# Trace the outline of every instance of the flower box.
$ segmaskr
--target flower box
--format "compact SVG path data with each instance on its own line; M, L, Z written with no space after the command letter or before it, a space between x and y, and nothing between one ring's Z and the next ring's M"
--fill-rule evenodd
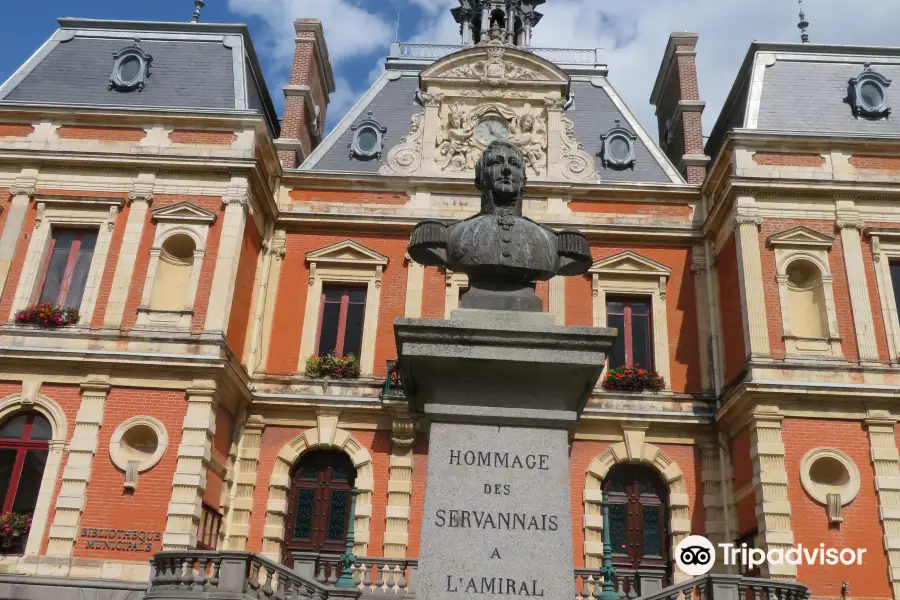
M665 387L665 380L658 373L638 367L625 366L612 369L609 369L602 383L603 389L608 390L635 392L642 392L646 391L657 392L662 391Z
M79 319L79 314L77 309L68 307L54 307L48 302L31 306L17 312L15 318L16 324L30 324L45 327L61 327L78 324Z
M359 362L358 358L351 354L343 357L338 357L332 354L321 356L311 355L306 363L305 375L310 378L349 379L354 379L359 377Z
M7 512L0 516L0 554L18 554L24 551L27 536L31 526L32 520L30 515Z

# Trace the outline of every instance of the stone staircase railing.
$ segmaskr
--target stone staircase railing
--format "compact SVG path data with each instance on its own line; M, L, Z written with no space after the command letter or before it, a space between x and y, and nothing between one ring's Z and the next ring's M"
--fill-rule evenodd
M628 599L639 598L641 594L648 595L657 592L663 588L664 573L660 570L641 569L637 570L617 568L616 579L615 583L618 597ZM602 590L603 579L600 575L598 569L575 568L575 577L576 600L597 600Z
M641 600L808 600L810 593L809 589L801 583L745 577L738 575L709 574L666 587L654 593L641 596Z

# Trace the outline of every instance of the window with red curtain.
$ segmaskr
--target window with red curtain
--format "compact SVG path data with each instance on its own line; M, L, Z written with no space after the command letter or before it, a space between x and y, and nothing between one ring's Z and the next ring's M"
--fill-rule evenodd
M88 229L53 228L50 246L44 264L41 278L39 302L48 302L55 306L79 308L83 295L97 239L97 231Z
M652 357L652 351L650 306L650 299L643 298L608 297L606 305L607 313L607 327L618 329L618 336L609 357L609 368L615 368L625 366L641 367L648 370L653 370Z
M202 509L197 541L197 549L206 550L216 550L222 522L222 515L210 506L204 503Z
M49 450L49 441L52 437L52 429L46 418L35 412L15 414L0 425L0 502L2 506L0 513L12 512L20 514L30 514L34 511Z
M365 287L353 287L330 285L323 286L319 328L317 355L322 356L332 353L339 357L349 355L360 356L367 290Z

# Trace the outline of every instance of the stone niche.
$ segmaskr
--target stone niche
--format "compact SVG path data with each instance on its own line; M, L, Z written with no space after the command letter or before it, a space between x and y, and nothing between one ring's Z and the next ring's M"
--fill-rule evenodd
M596 167L593 157L585 151L574 135L574 124L563 115L570 82L569 76L554 64L533 54L497 40L493 40L452 54L436 62L421 73L419 99L423 109L412 118L410 133L388 152L380 172L391 175L444 176L474 178L474 165L486 146L494 139L508 139L520 147L525 157L528 178L537 181L597 181Z

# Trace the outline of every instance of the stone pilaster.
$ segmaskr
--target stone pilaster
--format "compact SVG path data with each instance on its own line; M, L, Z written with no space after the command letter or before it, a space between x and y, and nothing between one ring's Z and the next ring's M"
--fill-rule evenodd
M698 340L701 372L702 388L706 391L713 391L715 387L715 378L712 357L713 351L711 341L711 324L710 317L712 313L707 308L709 307L708 286L706 279L708 275L707 264L704 247L693 247L691 269L694 276L696 306L699 307L697 323L698 327Z
M785 463L785 451L782 435L782 426L783 416L779 414L777 407L767 406L757 406L753 412L750 423L751 447L751 458L753 466L753 485L755 494L758 529L757 546L766 551L776 547L784 551L794 546L794 538L791 524L791 506L788 498L787 475ZM786 564L778 565L763 564L763 576L781 580L796 580L797 570L795 565Z
M735 224L737 256L741 292L742 314L744 328L745 348L749 356L769 356L770 352L759 243L759 228L763 221L760 215L754 199L749 197L737 198L737 212L735 216Z
M890 578L894 599L900 598L900 455L897 448L895 433L895 419L891 418L888 411L876 410L869 410L866 422L868 432L871 458L874 467L877 499L880 519L883 525L884 543L888 559Z
M424 279L425 267L412 260L408 254L405 256L407 269L407 284L404 316L411 318L416 318L421 317L424 288Z
M121 326L131 282L136 262L138 258L139 247L151 202L155 178L155 174L141 174L135 182L133 190L129 195L130 208L120 249L103 323L104 327L117 328Z
M204 330L226 332L230 315L234 289L239 264L242 241L246 219L251 209L247 179L234 177L222 199L226 208L223 220L210 295L210 300Z
M259 460L261 438L265 427L261 418L255 415L248 418L240 439L234 470L235 474L230 493L230 510L226 520L224 550L245 550L248 537L255 489L257 485L257 471Z
M398 418L392 423L392 450L390 458L390 470L388 489L384 551L386 558L405 558L408 546L408 529L410 518L410 502L412 493L413 447L415 440L415 422L410 419Z
M840 231L844 259L859 357L861 361L877 361L879 357L874 330L874 324L863 258L860 234L863 224L852 200L837 200L837 225Z
M14 185L9 188L9 192L12 197L10 205L7 209L6 220L0 238L0 294L5 287L10 267L27 213L28 206L35 193L38 169L33 167L26 167L21 170L20 174L16 179Z
M182 439L178 449L176 469L173 479L171 498L168 507L166 529L162 540L163 550L182 550L195 547L201 508L202 495L206 487L207 474L211 457L211 447L215 429L215 414L216 402L214 385L192 388L187 390L187 407L182 430Z
M98 448L99 430L103 423L105 403L110 388L105 381L99 380L81 384L81 403L78 412L59 491L56 501L54 519L49 531L47 555L55 557L68 558L72 555L81 516L84 510L87 490L91 477L93 460Z
M706 536L715 545L721 543L733 541L733 529L730 522L733 512L732 508L729 472L723 460L723 453L719 444L714 442L708 442L701 445L701 460L703 492L703 503L706 518L705 522ZM723 563L717 562L716 569L720 572L731 572Z
M549 292L548 311L556 324L565 326L565 300L566 288L565 277L557 276L548 281Z

